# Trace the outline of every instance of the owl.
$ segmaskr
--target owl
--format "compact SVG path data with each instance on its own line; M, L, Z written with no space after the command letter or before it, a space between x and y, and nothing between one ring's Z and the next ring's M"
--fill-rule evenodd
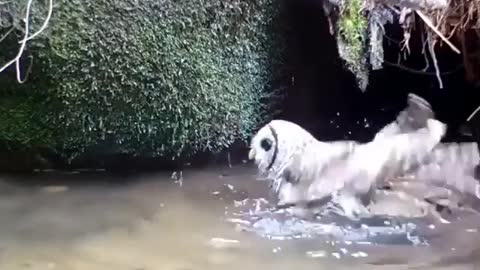
M428 119L425 127L409 133L394 134L387 136L381 136L368 143L363 144L349 141L331 143L318 141L308 132L296 124L285 120L274 120L261 128L251 141L249 156L257 166L260 173L273 182L272 186L278 197L278 205L319 204L334 203L336 208L348 217L354 217L366 211L363 206L371 193L381 179L395 175L400 171L407 170L412 166L412 161L423 160L441 140L445 133L447 127L442 123L433 119Z
M260 173L272 181L272 189L277 196L277 205L285 207L301 205L303 207L327 206L350 217L371 211L367 206L380 199L379 190L402 188L406 187L405 178L412 186L417 186L415 191L428 190L428 194L420 194L420 203L426 202L445 204L445 196L451 196L451 190L472 194L479 197L480 187L473 175L474 165L478 164L479 157L476 143L448 144L439 143L447 128L444 124L434 119L434 114L429 103L417 95L409 94L406 107L393 122L387 125L375 135L374 139L368 143L360 143L352 141L322 142L317 140L308 132L295 123L282 120L274 120L260 129L251 142L249 156L257 166ZM403 198L409 198L403 191L395 193ZM393 179L404 179L400 181L389 181ZM423 189L417 187L422 184Z
M273 120L258 131L251 141L249 155L249 159L254 161L258 169L260 175L271 181L271 187L274 193L278 198L278 205L287 206L292 203L298 203L304 196L300 191L308 188L317 178L323 174L330 164L336 160L340 160L348 156L358 143L351 141L343 141L330 143L319 141L304 129L295 123L283 120Z

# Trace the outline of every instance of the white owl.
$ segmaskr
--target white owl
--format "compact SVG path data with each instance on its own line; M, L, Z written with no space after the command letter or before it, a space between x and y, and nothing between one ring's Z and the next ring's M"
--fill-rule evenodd
M446 131L446 127L442 122L429 118L425 126L409 132L386 132L382 135L376 136L373 141L363 144L351 141L329 142L322 142L317 140L308 132L294 123L282 120L273 120L258 131L251 141L251 149L248 157L253 160L262 174L273 181L273 186L278 196L278 205L321 204L334 204L345 216L352 217L364 213L372 192L381 181L407 171L425 160L435 146L440 142Z

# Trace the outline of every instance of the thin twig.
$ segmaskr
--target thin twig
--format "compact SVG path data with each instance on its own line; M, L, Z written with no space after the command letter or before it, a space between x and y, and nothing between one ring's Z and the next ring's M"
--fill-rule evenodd
M35 33L31 36L29 36L29 32L30 22L29 24L30 17L30 13L33 0L28 0L27 5L24 21L25 25L24 35L23 39L19 43L21 44L17 54L13 59L0 68L0 73L10 66L15 63L16 68L16 72L17 82L22 83L26 81L21 79L21 75L20 60L25 50L28 39L29 40L38 34L45 29L50 19L53 8L53 0L50 0L49 11L46 19L40 30Z
M447 17L446 14L449 9L450 8L445 8L442 13L441 15L440 13L440 17L437 22L437 26L436 27L438 28L443 20ZM450 1L447 4L447 6L450 6L452 0L448 0Z
M480 106L476 108L468 117L466 121L467 122L469 122L480 110Z
M448 38L449 40L456 32L456 30L459 24L460 23L458 23L454 25L454 27L451 32Z
M14 32L12 31L16 28L13 26L0 38L0 42L1 42L12 32Z
M470 20L469 15L469 14L465 12L464 7L462 4L462 14L463 14L461 18L461 22L463 20L465 20L464 24L462 25L462 29L466 29L467 26Z
M413 68L411 68L399 63L394 63L384 59L384 63L387 65L398 68L405 71L415 74L421 75L432 76L437 76L437 72L430 72L422 70L418 70ZM441 76L444 76L453 74L463 68L464 66L463 64L459 64L457 67L449 71L445 71L440 73Z
M388 36L389 35L384 34L383 37L387 40L398 45L399 43L400 45L401 41L399 41L393 38Z
M440 89L443 89L443 82L440 74L440 70L438 64L437 58L434 50L435 42L432 37L431 33L429 33L428 40L429 46L428 46L431 57L433 61L436 73L436 76L438 80Z
M49 7L47 17L44 22L44 23L39 30L25 40L27 41L32 39L44 31L47 26L49 21L50 21L53 11L53 0L50 0L49 3Z
M422 54L424 57L425 63L425 67L422 71L426 72L429 68L430 67L430 63L426 52L427 40L425 37L425 32L422 31L421 33L422 47Z
M460 54L460 51L436 28L428 17L424 15L421 11L417 10L414 10L425 23L428 26L449 46L450 46L452 50L458 54Z
M33 56L29 56L30 60L30 62L26 72L25 71L25 76L23 80L19 83L23 83L27 81L31 72L33 65Z
M457 33L457 38L459 39L462 51L463 61L465 65L465 74L468 81L474 81L476 76L475 75L474 68L472 67L472 63L470 62L468 50L465 38L465 31L463 31ZM465 11L464 7L463 6L460 12L461 12L462 17L464 17Z
M1 68L0 69L0 73L4 71L7 68L14 63L16 63L17 75L17 81L21 83L22 82L19 64L20 61L19 61L25 49L26 45L26 41L28 37L29 31L29 21L30 11L33 0L29 0L27 4L27 6L25 18L25 34L23 40L22 40L20 48L16 56L16 57L6 64Z

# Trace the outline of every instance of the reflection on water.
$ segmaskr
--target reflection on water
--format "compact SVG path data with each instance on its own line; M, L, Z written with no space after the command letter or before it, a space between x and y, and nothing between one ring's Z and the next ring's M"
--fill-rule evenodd
M0 188L0 269L122 270L160 270L250 269L350 269L405 269L407 264L422 269L471 269L476 266L479 218L467 216L452 225L432 226L422 222L394 224L394 221L384 219L372 220L346 226L334 226L329 223L310 223L293 218L285 214L268 211L266 182L255 181L255 170L244 165L230 169L187 170L172 179L170 173L122 178L96 174L66 174L52 173L20 178L4 176Z

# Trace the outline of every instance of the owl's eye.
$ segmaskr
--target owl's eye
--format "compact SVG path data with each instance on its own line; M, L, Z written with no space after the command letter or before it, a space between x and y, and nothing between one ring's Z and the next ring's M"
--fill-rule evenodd
M268 152L272 147L273 143L271 142L273 141L267 138L264 139L262 139L260 145L264 150Z

